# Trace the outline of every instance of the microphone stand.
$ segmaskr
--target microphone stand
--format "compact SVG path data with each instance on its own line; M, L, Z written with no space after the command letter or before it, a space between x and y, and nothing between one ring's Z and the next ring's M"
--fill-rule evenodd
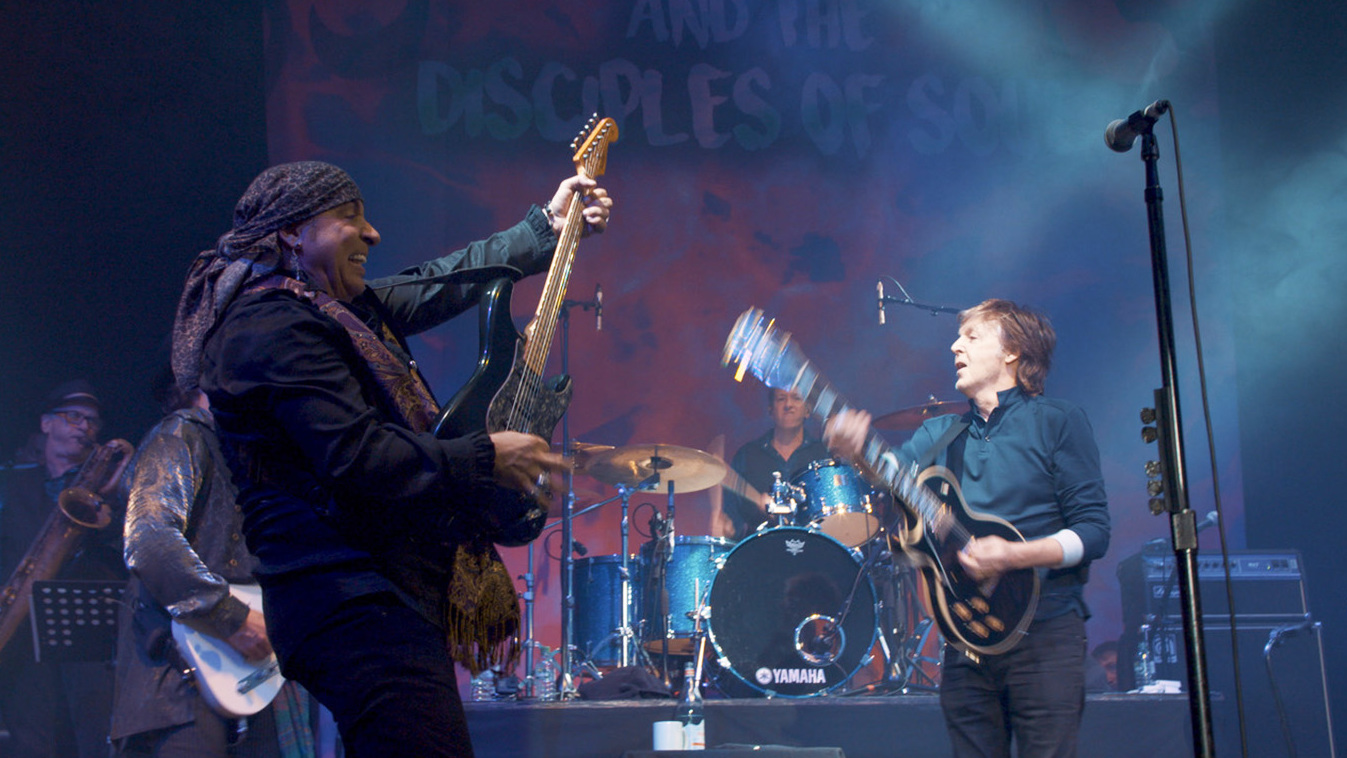
M567 700L580 695L571 674L571 641L575 634L575 561L574 550L575 540L570 529L575 520L570 511L575 509L575 467L566 470L566 498L562 503L562 638L560 664L563 679L555 690L559 700ZM571 308L576 306L595 311L595 318L602 318L598 311L602 306L595 287L595 298L591 300L563 300L558 314L562 320L562 377L570 372L571 336ZM575 451L571 449L571 414L568 410L562 416L562 447L565 455L574 455ZM533 570L533 546L529 544L528 561L529 575ZM528 626L529 641L533 639L533 626ZM532 625L532 609L529 613L529 625ZM532 655L527 664L532 667Z
M570 466L566 474L567 492L563 504L561 520L562 527L562 565L561 578L562 611L559 666L561 671L561 680L558 687L558 699L563 700L579 697L572 673L572 641L574 633L574 618L575 600L573 592L573 509L575 500L574 481L574 467ZM561 375L568 375L569 339L569 308L580 305L585 311L601 306L597 298L591 301L563 300L559 308L559 316L561 323ZM569 430L569 411L562 415L561 423L564 455L573 455ZM530 609L528 633L532 639L532 617ZM529 569L531 575L533 555L530 544ZM530 654L528 666L532 662Z
M952 307L926 304L914 301L898 281L892 277L889 277L903 294L902 298L884 295L881 293L878 297L878 301L881 305L890 303L910 306L929 311L933 316L942 313L958 314L963 309Z
M1159 152L1151 125L1147 124L1141 134L1141 157L1145 166L1145 194L1150 240L1162 379L1162 387L1155 392L1158 437L1161 441L1161 454L1183 619L1194 754L1195 758L1214 758L1213 730L1197 572L1197 532L1195 516L1188 502L1181 415L1178 392L1171 300L1162 206L1163 197L1157 170Z

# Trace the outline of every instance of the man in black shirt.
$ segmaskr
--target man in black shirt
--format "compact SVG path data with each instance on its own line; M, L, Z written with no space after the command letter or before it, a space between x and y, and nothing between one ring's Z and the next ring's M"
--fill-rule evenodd
M750 535L769 518L766 508L771 498L775 472L786 482L812 462L831 457L829 451L818 437L806 434L807 410L798 394L779 389L768 389L768 411L774 428L739 448L731 462L732 471L725 483L724 511L733 524L733 538L740 540Z

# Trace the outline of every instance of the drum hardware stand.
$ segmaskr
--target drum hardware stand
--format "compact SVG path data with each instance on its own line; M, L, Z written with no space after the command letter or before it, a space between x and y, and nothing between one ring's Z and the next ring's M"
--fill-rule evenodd
M926 638L925 634L921 634L919 642L916 636L908 636L906 611L904 607L902 619L897 628L891 628L889 622L899 619L879 617L880 631L878 640L884 660L884 677L881 682L839 693L840 696L901 693L907 691L916 666L916 658ZM873 578L887 566L890 576L896 577L897 571L893 565L891 551L881 549L870 552L857 577L868 572ZM891 613L897 613L902 589L895 587L892 597L883 593L883 589L889 589L883 583L877 583L876 591L882 606ZM882 567L879 562L887 558L889 563ZM890 632L894 633L892 646L890 643ZM921 623L930 625L929 618ZM880 577L884 581L892 581L887 577Z
M635 636L632 624L632 603L633 597L630 564L629 508L631 493L640 487L630 488L624 485L617 485L621 501L620 536L621 563L620 580L622 601L619 633L621 637L621 647L619 655L619 665L624 668L632 664L632 654L635 647Z
M774 470L771 488L771 501L767 508L767 514L777 516L777 526L785 526L794 525L795 517L800 504L806 500L807 494L804 488L784 481L781 472Z
M695 610L687 614L693 621L693 625L694 672L694 678L692 683L685 682L683 687L699 686L702 681L706 649L707 635L704 625L710 614L708 603L709 597L709 583L705 591L698 593L698 604Z
M930 663L938 667L942 665L941 658L924 656L921 652L933 631L938 632L933 619L928 617L920 620L905 646L904 657L909 663L903 682L903 692L913 689L924 691L936 691L940 683L927 675L917 663ZM915 675L919 675L923 682L914 682Z
M661 642L661 665L658 673L666 687L671 687L669 639L671 626L667 579L668 565L672 559L676 542L674 493L676 483L670 479L667 484L668 499L665 517L652 519L652 574L654 578L652 589L656 592L654 607L659 620L658 632ZM656 473L649 477L658 483L660 475L657 467ZM624 540L627 532L624 526Z

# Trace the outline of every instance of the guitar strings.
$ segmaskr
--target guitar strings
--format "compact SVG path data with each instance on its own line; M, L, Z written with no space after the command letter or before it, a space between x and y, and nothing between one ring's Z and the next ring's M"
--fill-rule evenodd
M518 430L530 419L525 419L525 409L534 409L541 392L546 355L555 332L556 313L559 308L559 298L562 282L568 280L573 261L578 225L569 221L579 211L580 199L579 193L572 193L567 210L567 223L556 248L565 256L557 276L548 276L544 286L542 302L547 309L547 313L540 313L534 324L543 324L541 333L531 335L525 346L525 365L529 370L513 400L507 419L508 428Z

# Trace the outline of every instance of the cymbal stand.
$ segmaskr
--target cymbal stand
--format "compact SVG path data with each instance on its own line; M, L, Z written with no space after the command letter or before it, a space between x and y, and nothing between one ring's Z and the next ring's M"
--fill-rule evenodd
M653 552L652 561L657 567L654 572L657 577L656 596L658 600L662 660L661 665L662 680L666 687L670 686L671 680L669 665L669 637L671 625L667 577L668 564L672 560L676 538L674 518L675 512L674 498L675 482L671 479L668 483L668 498L663 532L656 537L658 541Z
M621 514L620 525L621 563L620 580L622 603L621 601L620 627L621 645L619 655L619 666L626 667L631 665L634 658L635 638L632 615L633 595L630 565L629 506L631 494L636 488L618 484L618 488L621 501Z

